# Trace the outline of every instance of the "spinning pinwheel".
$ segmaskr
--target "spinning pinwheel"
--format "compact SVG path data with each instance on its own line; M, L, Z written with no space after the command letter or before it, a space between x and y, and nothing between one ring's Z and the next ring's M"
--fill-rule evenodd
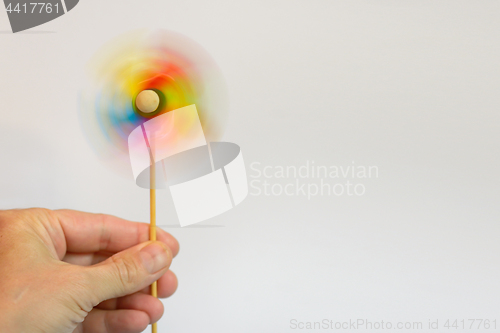
M181 226L197 223L227 211L244 200L248 192L245 167L239 146L228 142L213 142L222 135L226 116L226 96L223 79L215 63L203 48L185 37L175 33L162 30L153 32L141 31L126 34L109 43L91 60L89 68L91 82L84 90L81 97L80 116L84 130L97 153L116 170L120 172L131 169L137 186L150 189L150 240L156 240L156 189L169 188ZM151 294L156 297L156 282L151 287ZM154 323L153 332L157 331Z

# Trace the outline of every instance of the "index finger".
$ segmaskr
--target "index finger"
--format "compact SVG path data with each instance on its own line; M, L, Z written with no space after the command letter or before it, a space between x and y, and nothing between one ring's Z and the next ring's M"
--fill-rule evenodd
M149 224L130 221L113 216L104 214L96 214L71 210L57 210L55 212L65 235L67 252L82 253L104 251L115 253L149 240ZM179 244L173 236L161 229L157 227L157 240L162 242L169 246L174 256L179 252Z

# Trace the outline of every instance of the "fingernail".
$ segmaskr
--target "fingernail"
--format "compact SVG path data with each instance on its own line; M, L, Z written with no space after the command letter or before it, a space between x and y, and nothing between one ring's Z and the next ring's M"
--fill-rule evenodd
M140 250L140 254L144 267L151 275L165 268L169 265L170 259L168 254L169 250L166 246L159 243L153 243L145 247Z

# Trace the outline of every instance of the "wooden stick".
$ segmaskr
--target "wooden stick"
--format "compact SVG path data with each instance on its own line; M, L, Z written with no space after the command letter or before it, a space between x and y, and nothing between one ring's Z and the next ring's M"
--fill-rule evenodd
M153 159L150 170L150 240L156 241L156 201L155 178L155 162ZM157 298L157 280L151 286L151 295ZM157 333L157 323L152 323L152 333Z

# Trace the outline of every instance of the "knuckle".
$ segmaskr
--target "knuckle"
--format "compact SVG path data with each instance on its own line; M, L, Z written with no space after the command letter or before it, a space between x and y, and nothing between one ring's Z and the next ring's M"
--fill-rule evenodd
M55 217L55 213L51 210L46 208L30 208L25 210L25 211L29 216L33 216L33 217L37 216L38 217L53 218Z
M23 222L30 223L36 225L46 225L58 220L56 212L46 208L28 208L30 209L21 210L19 213L20 218L25 221Z
M11 227L11 230L26 230L26 228L31 230L40 226L49 224L57 219L56 213L50 209L42 208L29 208L27 209L21 209L5 210L0 212L0 226L5 227Z
M117 275L122 287L123 287L124 291L128 290L135 284L139 277L139 271L137 266L134 261L130 258L123 257L119 256L113 256L110 258L115 268L115 272Z

